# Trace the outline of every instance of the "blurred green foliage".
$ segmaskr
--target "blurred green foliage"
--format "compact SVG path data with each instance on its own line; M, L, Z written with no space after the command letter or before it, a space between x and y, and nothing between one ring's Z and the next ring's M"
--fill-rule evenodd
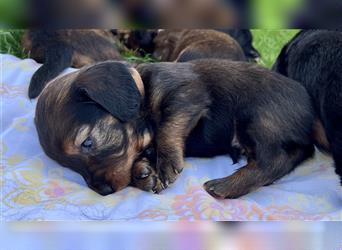
M289 27L294 14L300 9L304 6L304 0L252 0L251 5L252 27L260 28L265 29L277 29Z
M26 0L0 0L0 28L11 27L24 27L27 20L27 4L30 2Z

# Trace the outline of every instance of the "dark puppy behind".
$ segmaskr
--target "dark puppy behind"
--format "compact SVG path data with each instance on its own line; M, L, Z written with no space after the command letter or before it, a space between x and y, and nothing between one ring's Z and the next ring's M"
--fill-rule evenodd
M332 153L335 162L337 174L342 178L342 48L342 32L338 31L318 30L303 30L296 35L282 50L276 62L273 67L274 70L284 75L299 81L307 90L311 97L312 101L321 121L325 131L323 130L321 125L317 122L316 133L318 146ZM324 132L326 133L327 142L325 138Z
M154 57L163 61L171 61L184 62L197 59L209 58L226 59L237 61L244 61L246 59L242 50L238 43L231 37L224 33L212 30L207 30L196 29L192 30L166 30L160 31L154 40L155 48L153 55Z
M122 60L116 46L116 40L111 32L103 30L29 30L24 34L22 43L24 48L32 58L43 65L36 71L31 80L28 94L30 98L36 98L40 93L46 84L64 70L69 67L73 67L77 68L97 62L111 59L114 60Z
M41 145L49 156L63 165L70 167L84 176L89 186L104 195L116 191L132 183L142 189L158 192L170 183L174 182L183 169L183 156L211 156L225 154L233 154L238 160L239 154L246 154L249 163L229 177L211 181L205 184L206 190L217 198L236 198L262 186L270 184L288 173L314 152L311 137L314 116L309 97L304 88L296 82L254 64L211 59L213 60L196 60L189 63L161 63L140 65L137 71L120 63L108 62L98 64L56 79L47 86L39 97L36 112L36 125ZM144 152L151 146L154 150L151 163L156 163L156 173L146 162L146 158L141 158Z
M158 30L154 29L135 29L131 30L123 29L115 29L117 30L112 30L113 34L118 37L121 42L129 49L136 51L142 56L144 56L147 54L153 54L153 52L155 48L154 38L155 38L158 32Z
M260 54L253 46L253 37L251 31L247 29L219 29L218 31L224 32L228 34L236 40L240 45L243 50L245 55L248 60L252 61L256 61L260 58Z
M114 33L119 36L120 40L125 44L127 48L131 49L136 50L143 56L147 53L148 54L153 54L156 45L154 40L158 33L158 30L145 30L142 29L138 30L114 30ZM229 35L237 41L243 50L246 58L251 61L256 61L260 56L259 52L253 47L253 37L251 31L247 29L218 29L217 31L223 32Z

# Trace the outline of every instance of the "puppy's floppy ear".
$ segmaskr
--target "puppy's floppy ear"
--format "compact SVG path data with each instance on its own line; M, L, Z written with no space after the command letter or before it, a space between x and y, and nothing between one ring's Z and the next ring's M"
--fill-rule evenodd
M76 101L81 102L88 102L92 101L98 104L115 117L123 122L127 122L138 117L140 109L142 98L137 86L126 65L118 62L105 62L92 66L79 74L79 75L76 79L73 88L76 88L72 91L75 95Z

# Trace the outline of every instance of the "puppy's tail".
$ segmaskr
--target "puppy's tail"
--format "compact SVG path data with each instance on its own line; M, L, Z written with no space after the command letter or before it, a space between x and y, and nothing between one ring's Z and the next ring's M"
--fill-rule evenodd
M41 92L47 83L51 80L57 76L65 69L71 66L72 60L73 51L72 47L60 41L55 41L57 42L51 43L45 47L44 56L44 64L36 71L32 77L29 88L28 95L30 99L36 98Z

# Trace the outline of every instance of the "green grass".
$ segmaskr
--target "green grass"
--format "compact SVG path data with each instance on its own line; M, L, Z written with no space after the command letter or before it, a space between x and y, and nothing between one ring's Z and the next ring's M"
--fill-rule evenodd
M272 30L256 29L252 30L253 36L253 43L256 49L260 52L261 56L261 60L260 64L266 67L271 68L274 62L278 56L282 48L299 30L289 30L291 29L283 30Z
M252 31L254 39L254 45L257 50L261 53L261 60L260 64L266 67L270 68L277 57L281 49L284 45L288 41L299 31L297 30L270 30L256 29ZM0 53L5 53L12 54L20 58L27 58L28 56L23 50L21 46L21 37L23 33L23 30L0 30ZM153 60L149 54L144 57L140 57L135 51L124 51L122 54L125 59L129 62L134 63L153 62Z
M12 54L20 58L26 58L28 57L27 53L25 53L21 45L21 38L24 32L23 30L0 30L0 53Z
M150 54L148 54L143 57L139 56L137 52L135 51L129 50L127 50L123 52L122 55L128 62L133 63L138 63L155 62L156 60L152 58Z

